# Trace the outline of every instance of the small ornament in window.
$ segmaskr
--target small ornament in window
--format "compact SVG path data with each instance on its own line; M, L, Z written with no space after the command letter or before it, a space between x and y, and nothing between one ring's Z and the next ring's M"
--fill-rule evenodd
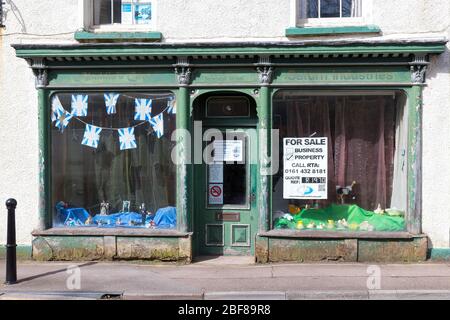
M110 204L105 201L104 200L101 204L101 208L100 213L101 216L105 216L109 214Z
M356 181L353 181L351 185L346 187L336 186L336 190L338 201L343 205L347 203L348 199L355 200L356 200L356 194L355 194L353 189L356 184Z
M142 203L140 207L139 208L141 215L141 224L145 226L146 222L147 213L145 203Z
M122 211L120 212L130 212L130 210L131 202L127 200L128 201L123 201Z
M383 215L385 214L385 210L382 209L381 204L378 204L378 206L376 210L374 210L374 213L379 215Z

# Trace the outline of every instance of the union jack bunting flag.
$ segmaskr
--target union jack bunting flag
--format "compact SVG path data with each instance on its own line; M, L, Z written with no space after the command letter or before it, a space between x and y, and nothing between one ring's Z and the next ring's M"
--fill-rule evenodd
M119 98L120 94L112 93L105 93L104 96L105 101L106 111L108 115L115 114L116 112L116 105Z
M168 100L168 108L167 110L168 114L176 114L176 102L175 97L174 99L173 97Z
M134 128L131 127L129 128L118 129L119 134L120 150L124 150L137 148L136 141L134 133Z
M82 142L82 144L93 148L97 148L100 137L100 132L101 134L102 129L98 127L92 125L86 124L85 130Z
M152 105L152 100L150 99L135 99L135 111L134 120L149 121L150 121L151 117Z
M150 120L150 123L152 127L155 132L157 137L160 138L163 136L164 132L164 124L163 113L162 113L154 117Z
M62 105L60 101L58 96L55 95L52 99L51 108L51 121L53 122L57 120L57 119L65 110Z
M68 125L70 121L73 117L73 115L64 110L61 114L60 113L57 119L56 118L55 127L57 127L62 133L64 130Z
M71 106L71 114L74 116L80 116L82 117L87 116L88 106L88 95L72 95Z

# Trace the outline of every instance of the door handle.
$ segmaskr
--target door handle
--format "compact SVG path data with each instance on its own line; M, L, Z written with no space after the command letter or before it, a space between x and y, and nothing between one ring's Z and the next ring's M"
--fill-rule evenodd
M254 192L253 192L249 194L249 202L252 203L256 200L256 196Z

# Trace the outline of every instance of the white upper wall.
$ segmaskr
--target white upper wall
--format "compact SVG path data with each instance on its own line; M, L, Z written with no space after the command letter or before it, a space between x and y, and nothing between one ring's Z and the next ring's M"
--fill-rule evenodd
M156 11L156 31L162 32L165 41L185 41L202 40L206 41L223 40L241 40L262 39L285 40L285 29L291 25L291 0L157 0ZM448 33L449 25L450 0L361 0L371 9L366 22L380 26L384 35L392 35L397 34L404 35L430 33ZM36 34L60 34L52 37L38 37L42 42L42 38L55 38L73 41L73 32L83 27L83 5L87 0L62 0L58 1L44 0L30 2L29 0L7 0L6 8L8 12L5 33L11 33L22 32ZM35 38L31 35L27 36L17 35L16 40Z

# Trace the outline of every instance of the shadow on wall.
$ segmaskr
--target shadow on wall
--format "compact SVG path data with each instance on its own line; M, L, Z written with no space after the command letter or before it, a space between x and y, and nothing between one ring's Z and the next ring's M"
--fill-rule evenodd
M433 79L433 80L440 74L446 74L444 73L450 74L450 49L447 45L444 53L443 53L439 55L433 55L431 58L430 64L428 68L426 76L426 80L430 80Z
M450 48L447 46L444 53L440 55L433 55L430 62L426 75L426 83L429 84L430 80L435 80L439 75L446 74L450 74ZM449 242L449 249L445 249L435 248L432 240L428 237L428 252L427 259L436 260L443 260L450 261L450 239ZM450 227L449 229L449 240L450 238Z
M14 2L15 1L10 0L6 0L6 3L3 9L4 15L4 23L7 19L7 17L10 13L13 14L16 19L21 27L20 32L24 32L23 33L27 32L25 22L19 9Z

